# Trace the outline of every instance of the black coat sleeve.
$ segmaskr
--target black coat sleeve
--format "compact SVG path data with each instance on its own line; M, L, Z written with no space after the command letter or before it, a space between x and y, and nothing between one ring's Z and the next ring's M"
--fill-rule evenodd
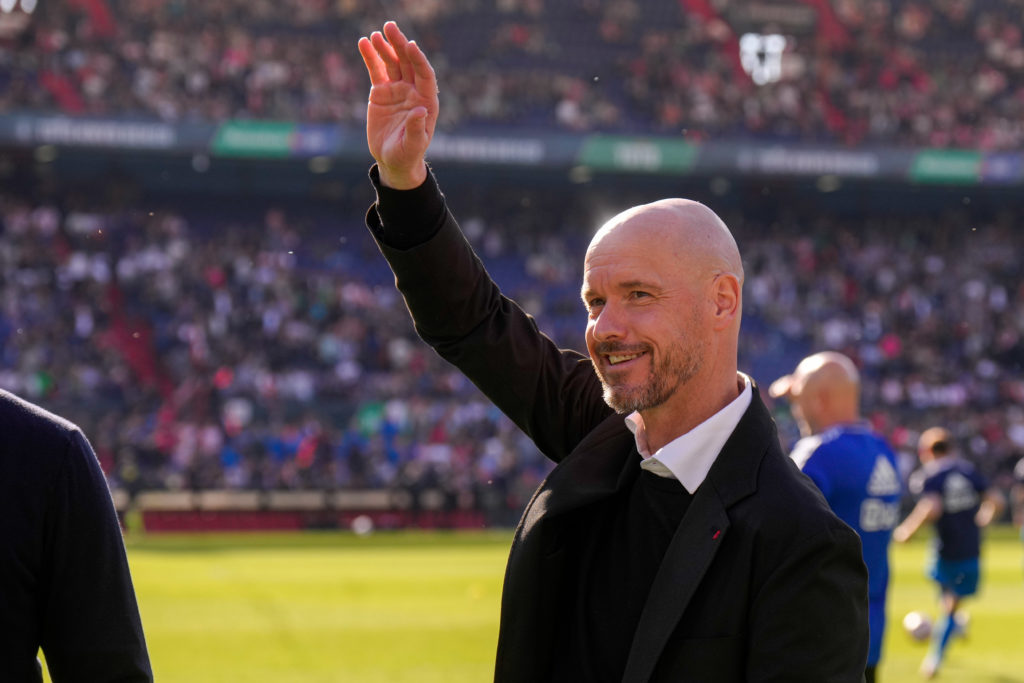
M67 449L48 497L44 530L44 565L40 585L40 641L53 683L131 683L152 681L152 674L119 523L104 476L92 448L78 430L67 433Z
M367 214L367 225L396 276L396 283L413 318L418 335L448 361L457 367L532 439L546 456L558 462L612 411L602 400L602 388L586 355L560 349L515 302L502 295L449 212L431 175L422 187L404 192L378 187L378 202Z

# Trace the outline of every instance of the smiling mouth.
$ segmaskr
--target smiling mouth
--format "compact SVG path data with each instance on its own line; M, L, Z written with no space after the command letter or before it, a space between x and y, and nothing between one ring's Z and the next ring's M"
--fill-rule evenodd
M633 360L643 355L643 351L638 353L626 354L610 354L606 356L609 364L613 366Z

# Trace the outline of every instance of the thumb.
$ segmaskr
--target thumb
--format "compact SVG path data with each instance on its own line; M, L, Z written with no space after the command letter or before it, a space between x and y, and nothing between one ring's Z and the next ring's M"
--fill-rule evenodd
M428 113L426 107L420 106L413 109L410 113L406 121L405 128L405 138L409 148L420 150L425 153L430 141L428 136L426 122Z

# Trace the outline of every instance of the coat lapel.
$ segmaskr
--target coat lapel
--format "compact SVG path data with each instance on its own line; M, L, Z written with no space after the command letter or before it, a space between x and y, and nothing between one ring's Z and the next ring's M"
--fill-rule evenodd
M635 453L635 439L626 427L622 415L612 415L591 431L569 455L555 468L538 488L526 509L516 536L524 539L540 521L547 522L570 511L611 495L620 489L639 473L639 455ZM636 455L635 461L627 456L630 452Z
M624 683L641 683L649 680L671 635L720 547L727 537L730 524L727 508L756 490L757 470L771 438L776 438L774 425L755 387L752 403L720 453L705 480L695 493L694 498L672 540L653 582L635 634L623 679Z
M623 679L624 683L648 681L671 634L728 532L729 522L725 507L711 486L702 485L698 490L684 518L672 539L653 583L636 631Z

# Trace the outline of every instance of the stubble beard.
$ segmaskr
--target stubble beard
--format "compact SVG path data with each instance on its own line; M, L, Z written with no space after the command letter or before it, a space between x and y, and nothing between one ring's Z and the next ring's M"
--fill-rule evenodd
M657 365L652 364L651 372L643 383L633 386L626 386L613 383L594 365L603 387L603 400L614 410L620 414L645 411L663 404L698 373L702 365L703 355L697 347L685 350L675 348L672 353L665 355ZM649 348L646 353L651 353Z

